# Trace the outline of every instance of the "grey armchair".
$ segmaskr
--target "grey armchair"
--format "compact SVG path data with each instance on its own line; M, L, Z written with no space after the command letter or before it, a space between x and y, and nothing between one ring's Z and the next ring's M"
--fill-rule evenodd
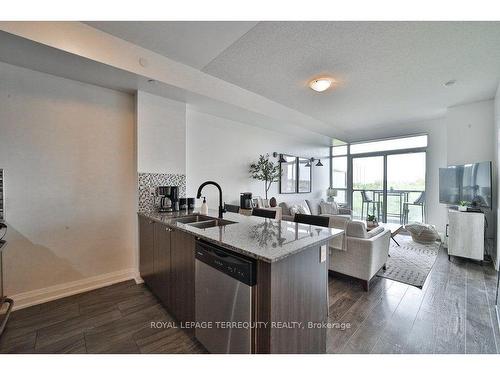
M385 264L387 262L391 235L391 230L380 227L369 232L367 232L365 223L361 221L347 221L342 223L339 221L333 226L340 227L342 224L345 231L344 238L340 241L331 241L330 246L330 259L329 270L347 275L361 280L366 291L369 290L370 281Z

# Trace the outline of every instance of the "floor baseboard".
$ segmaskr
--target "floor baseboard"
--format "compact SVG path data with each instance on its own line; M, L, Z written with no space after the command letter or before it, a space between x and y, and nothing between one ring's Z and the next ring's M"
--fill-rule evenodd
M54 300L107 286L132 279L139 283L142 281L138 273L135 269L128 269L91 277L71 282L56 285L10 296L14 303L13 310L17 310Z

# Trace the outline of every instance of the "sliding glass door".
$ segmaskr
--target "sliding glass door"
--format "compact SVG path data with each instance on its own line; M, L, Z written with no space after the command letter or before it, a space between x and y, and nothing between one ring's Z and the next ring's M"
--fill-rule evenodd
M384 156L371 156L369 157L352 157L352 204L354 216L361 219L366 219L367 215L375 215L378 221L383 221L383 204L384 198L383 194L384 186Z
M352 203L353 213L356 218L364 220L370 215L375 215L378 221L404 224L410 222L425 222L425 164L426 156L425 152L394 153L394 152L368 156L352 156Z
M337 193L336 202L344 203L352 208L354 218L365 220L368 215L374 215L379 221L405 224L411 222L425 222L425 197L426 153L428 138L426 134L345 144L340 142L331 147L331 181L330 185Z
M425 190L426 152L414 152L416 153L395 154L387 156L387 204L386 217L388 222L399 222L403 224L410 222L425 222L425 196L422 196Z

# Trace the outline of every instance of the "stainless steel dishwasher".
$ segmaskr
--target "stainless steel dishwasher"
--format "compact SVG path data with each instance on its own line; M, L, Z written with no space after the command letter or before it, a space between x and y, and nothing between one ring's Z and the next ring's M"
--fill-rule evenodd
M196 320L195 335L210 353L250 353L252 332L251 326L252 320L252 288L255 284L255 275L256 265L255 261L239 255L218 246L200 240L196 242L195 282L195 316Z

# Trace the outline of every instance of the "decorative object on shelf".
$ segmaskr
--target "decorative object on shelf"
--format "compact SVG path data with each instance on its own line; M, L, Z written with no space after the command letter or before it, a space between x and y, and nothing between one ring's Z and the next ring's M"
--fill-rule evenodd
M273 182L278 182L280 178L281 172L279 164L275 164L269 160L269 154L264 155L260 155L258 161L251 164L249 170L251 177L257 180L264 181L265 185L265 197L267 200L268 192Z
M327 201L330 202L334 202L337 195L337 190L331 187L330 186L327 190Z
M366 220L366 224L368 228L373 228L378 226L378 224L377 219L375 215L368 215Z
M272 197L270 200L270 207L276 207L277 205L277 201L275 197Z
M253 198L252 199L252 208L262 208L263 206L263 201L261 197L257 196Z
M470 206L471 202L462 200L463 201L459 201L459 205L457 206L458 210L463 212L467 211L469 206Z

